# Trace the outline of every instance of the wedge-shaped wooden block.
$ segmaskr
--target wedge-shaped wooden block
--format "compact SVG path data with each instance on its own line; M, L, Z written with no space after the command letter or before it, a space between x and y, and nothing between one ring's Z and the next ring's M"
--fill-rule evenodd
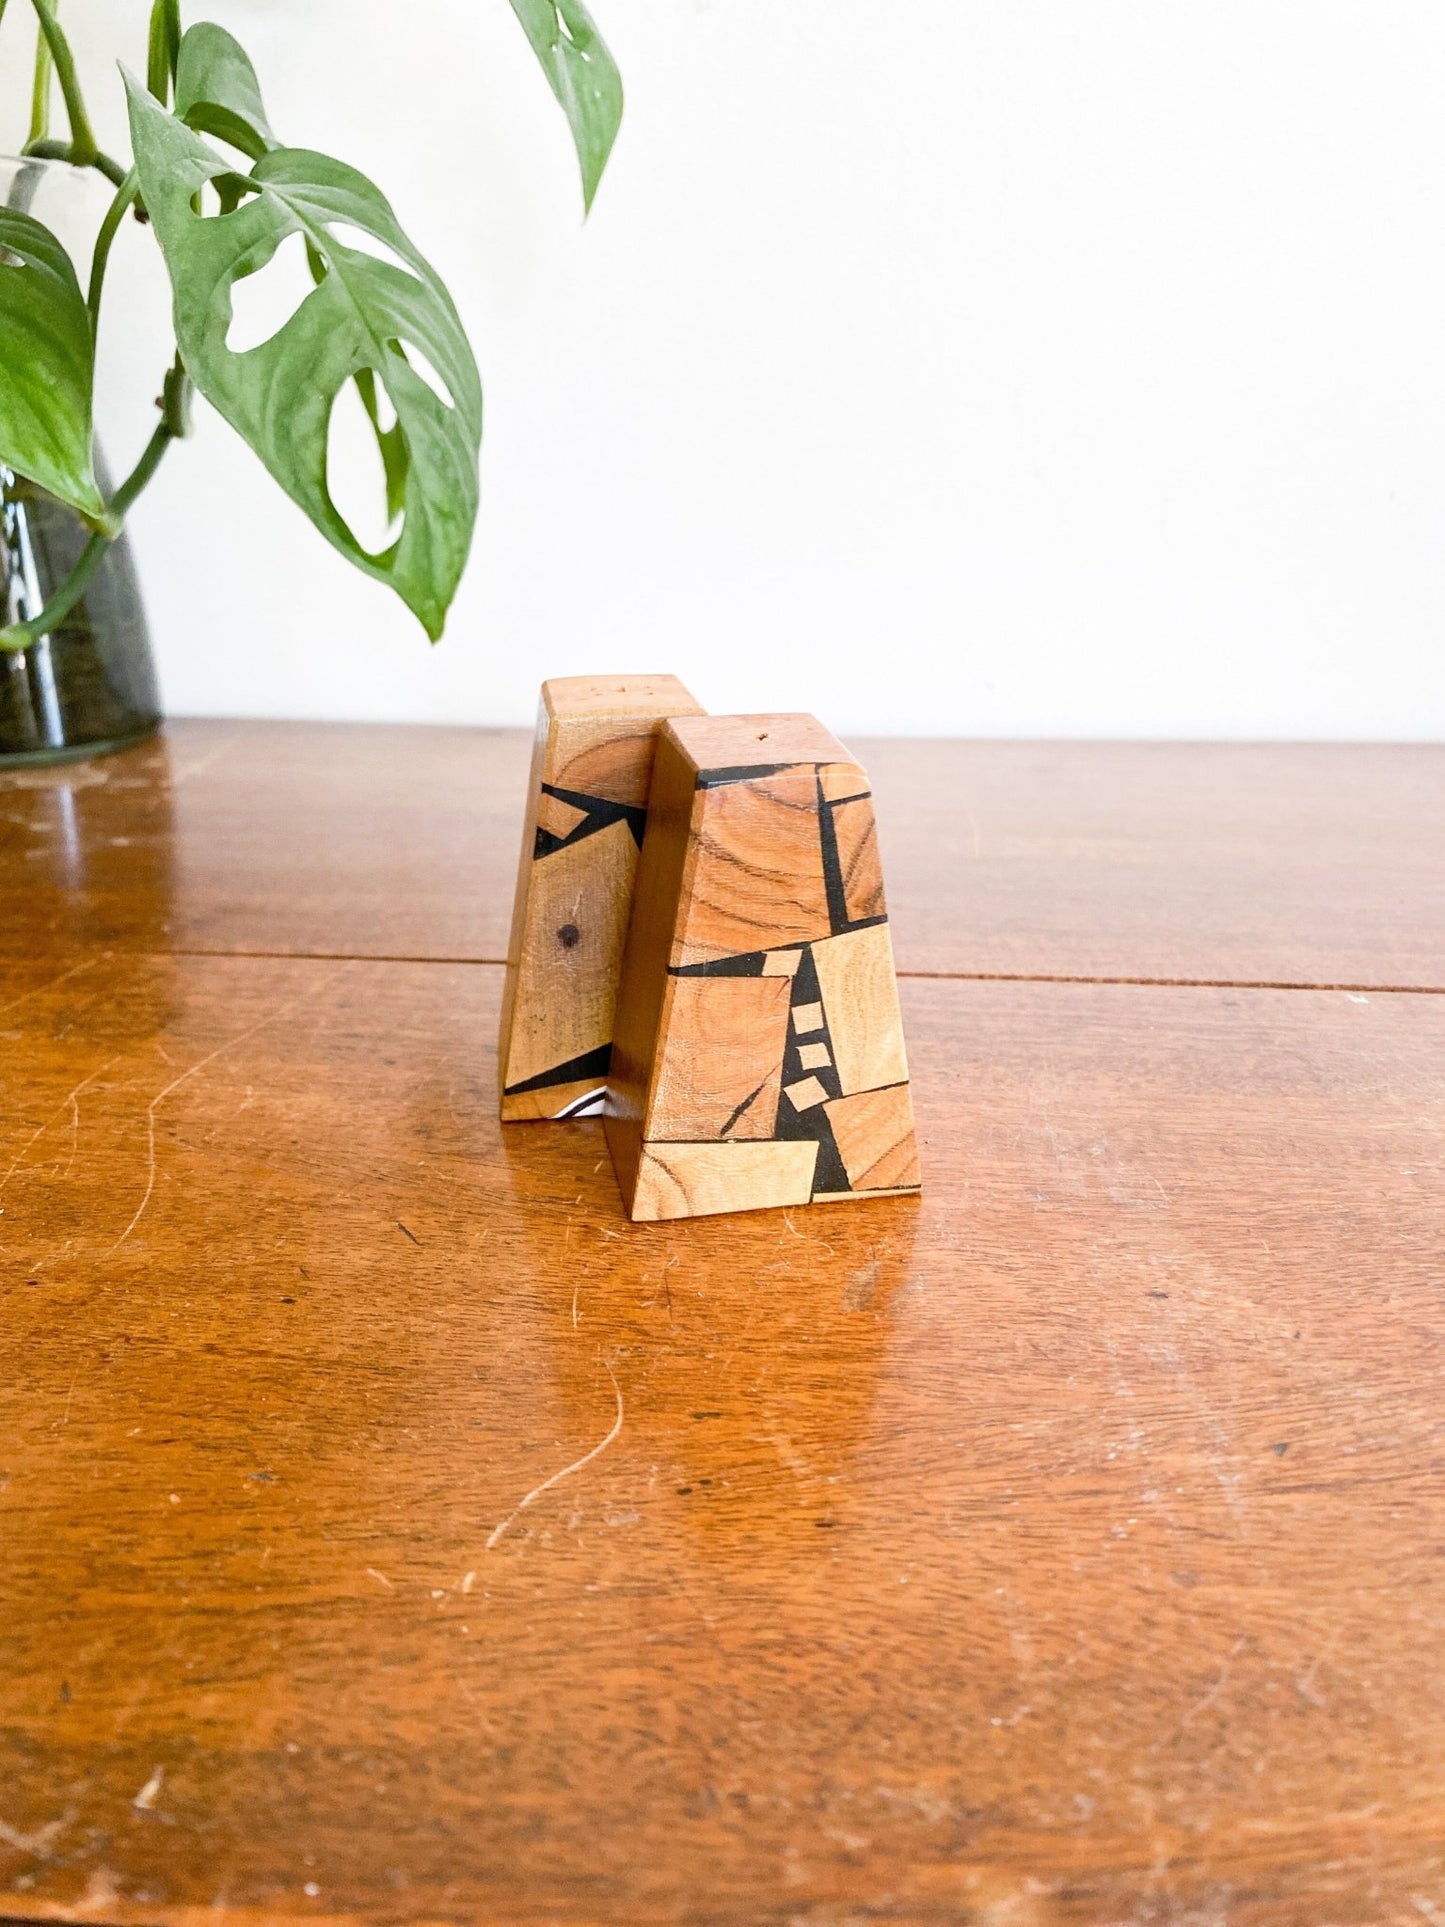
M641 1221L917 1190L920 1181L907 1068L870 793L862 769L821 725L807 716L678 717L659 732L644 842L619 991L605 1128L628 1210Z
M698 706L677 678L661 677L560 678L543 683L509 950L499 1046L500 1116L510 1121L577 1116L600 1110L608 1072L619 969L642 836L658 724L665 716L701 713Z

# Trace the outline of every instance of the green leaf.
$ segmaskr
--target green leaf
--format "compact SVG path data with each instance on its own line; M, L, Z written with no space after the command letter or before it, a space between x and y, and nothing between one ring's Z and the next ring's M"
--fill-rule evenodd
M0 462L77 510L90 524L109 532L111 527L92 467L93 342L87 310L68 253L52 232L31 216L13 208L0 208Z
M581 169L585 206L589 212L619 129L623 108L623 86L617 65L581 0L510 0L514 10L570 123Z
M201 22L184 32L177 59L175 113L192 129L224 140L254 160L278 144L268 123L257 77L247 54L230 34L214 23Z
M196 131L224 139L254 159L279 144L269 124L254 66L235 38L214 23L198 23L185 34L179 51L175 113ZM376 441L383 467L388 522L402 513L408 456L405 438L398 423L383 429L372 369L362 367L353 379ZM237 175L218 188L223 213L231 211L240 201L243 177ZM328 271L313 247L308 248L308 264L318 286Z
M133 145L143 196L162 248L173 288L175 329L183 361L198 389L248 442L275 478L333 545L365 572L393 587L436 640L464 567L477 513L482 408L479 378L463 328L443 283L400 228L386 199L363 175L330 158L307 150L273 147L242 176L127 75ZM343 385L367 370L387 394L396 416L401 533L376 555L363 549L330 499L325 475L332 408ZM321 273L319 281L272 338L240 354L227 347L234 284L266 267L283 241L299 232ZM204 215L201 190L212 184L244 195L232 213ZM396 260L381 259L344 239L339 227L356 229ZM444 402L416 363L430 366L450 397Z

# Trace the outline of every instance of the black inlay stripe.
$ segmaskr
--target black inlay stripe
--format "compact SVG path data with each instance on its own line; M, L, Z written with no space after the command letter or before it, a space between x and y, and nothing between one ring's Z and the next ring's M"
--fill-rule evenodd
M751 952L680 966L669 966L669 974L676 976L703 977L756 977L764 974L764 951Z
M766 1087L768 1081L766 1077L753 1092L738 1105L723 1126L720 1135L723 1139L727 1139L729 1133Z
M832 807L825 798L820 770L817 781L817 789L822 863L832 934L838 935L848 928L848 909Z
M587 1078L605 1080L610 1067L612 1046L608 1043L565 1063L553 1067L528 1079L505 1087L505 1095L524 1094Z
M770 776L792 769L810 767L806 764L793 762L723 767L698 771L695 783L696 789L707 789Z

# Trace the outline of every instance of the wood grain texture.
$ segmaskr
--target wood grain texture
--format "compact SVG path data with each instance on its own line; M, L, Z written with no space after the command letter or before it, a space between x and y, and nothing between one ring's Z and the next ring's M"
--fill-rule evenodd
M828 1025L833 1060L844 1096L907 1082L908 1064L894 983L894 963L887 924L847 932L810 947L821 990L821 1012Z
M673 1056L660 1066L651 1111L654 1134L669 1139L768 1138L776 1112L790 1015L790 979L781 975L718 979L668 978L662 1022L697 1040L695 1050Z
M1439 863L1437 826L1445 819L1445 747L877 741L853 742L873 781L898 964L906 972L1445 988L1445 867ZM24 896L24 915L0 919L0 957L107 948L504 960L531 741L524 731L173 720L163 741L85 766L0 775L0 871Z
M517 1122L570 1116L600 1100L608 1069L619 968L626 933L659 720L698 707L688 691L672 676L559 677L542 683L514 891L498 1049L499 1107L503 1120Z
M810 1204L812 1197L818 1148L814 1143L774 1141L744 1140L642 1143L636 1187L631 1200L631 1216L638 1223Z
M885 914L885 895L872 798L859 796L838 804L832 813L841 869L845 901L850 919L861 921Z
M604 1111L606 1133L624 1201L635 1221L792 1205L917 1184L918 1159L909 1117L908 1071L866 779L841 745L810 715L670 718L658 733L649 818L636 884L636 907L619 976L614 1050ZM885 1087L892 1091L885 1109L856 1108L849 1116L851 1168L834 1141L827 1101ZM839 811L867 813L866 833L855 820L840 839ZM860 854L874 847L872 883ZM722 1140L751 1140L745 1153ZM780 763L780 755L825 759ZM878 1142L861 1142L876 1123Z
M1433 996L905 982L930 1187L921 1200L636 1228L622 1217L597 1125L504 1133L493 1112L499 968L98 955L85 964L0 971L0 1642L0 1905L29 1917L188 1927L303 1921L581 1927L1145 1923L1393 1927L1445 1905L1445 1769L1441 1232L1445 1187L1445 1002Z
M677 968L828 936L831 927L816 808L817 778L811 765L726 786L705 792L706 818L697 820L697 847L691 859L684 913L675 931L671 962Z
M920 1171L911 1102L904 1087L897 1085L882 1089L865 1090L825 1102L825 1107L850 1184L861 1190L899 1190L920 1184Z
M526 1115L516 1107L530 1094L545 1101L545 1091L508 1093L507 1087L524 1085L573 1060L607 1049L611 1041L617 982L639 850L629 825L617 820L576 842L527 863L525 898L519 909L516 964L509 966L501 1020L499 1078L503 1085L501 1116ZM566 1087L566 1079L553 1087L555 1102ZM605 1083L605 1066L593 1081Z

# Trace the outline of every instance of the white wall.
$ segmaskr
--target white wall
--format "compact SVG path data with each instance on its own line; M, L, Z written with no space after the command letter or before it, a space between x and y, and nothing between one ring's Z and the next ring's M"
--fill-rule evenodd
M251 47L283 137L328 149L373 173L453 287L478 349L488 397L483 523L447 638L434 651L388 591L349 572L213 416L170 462L133 522L173 711L521 722L542 675L604 669L675 669L715 709L812 707L841 730L1065 735L1421 738L1445 735L1445 8L1424 0L593 0L629 84L628 120L590 225L582 226L569 136L504 0L214 0L210 10ZM144 234L133 232L105 351L103 424L118 467L140 443L163 357L146 330L165 310ZM114 139L121 135L109 60L142 61L143 0L65 0Z

